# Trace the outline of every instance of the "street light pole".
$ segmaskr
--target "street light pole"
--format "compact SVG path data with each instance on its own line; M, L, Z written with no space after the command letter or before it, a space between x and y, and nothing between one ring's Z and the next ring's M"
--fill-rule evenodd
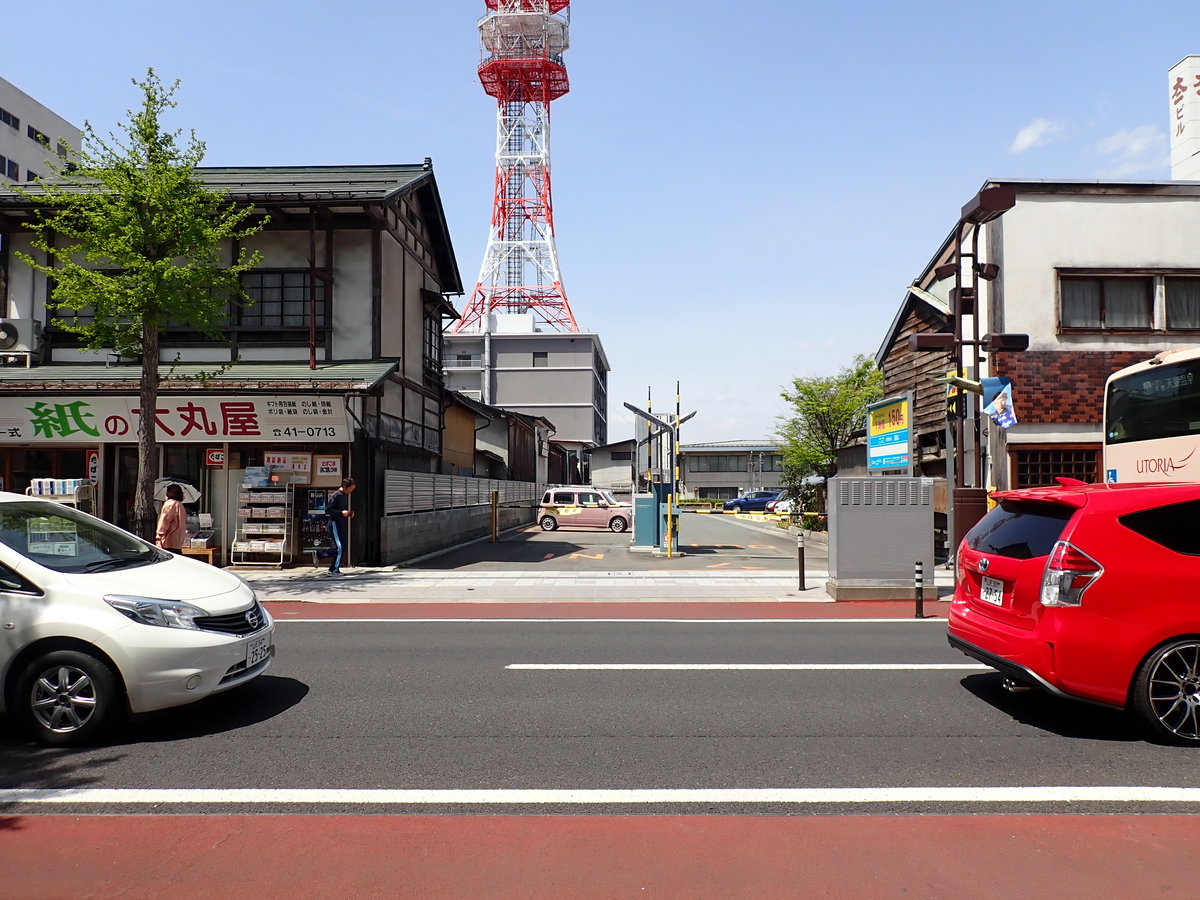
M951 554L986 511L987 497L981 412L982 386L979 382L983 347L993 351L1022 351L1028 348L1030 338L1025 334L980 334L980 280L992 281L1000 275L999 265L979 262L979 238L982 225L999 217L1015 205L1016 193L1007 187L989 187L980 191L963 209L954 231L951 261L934 269L935 278L940 281L953 277L956 285L951 293L951 332L911 334L908 343L910 351L944 351L950 354L955 371L949 381L957 388L957 401L952 428L948 422L947 444L953 434L954 474L951 496ZM972 431L974 457L969 480L966 463L966 407L969 391L981 396L973 402ZM964 350L970 346L973 378L967 378ZM963 253L966 226L972 227L970 253ZM964 334L964 318L967 314L973 318L970 337ZM962 262L970 259L969 284L964 283ZM951 472L947 459L947 476Z
M955 230L952 264L954 268L955 287L951 295L951 311L954 327L953 357L955 370L967 369L964 350L970 346L971 376L964 370L961 376L979 380L982 362L980 324L981 308L980 279L985 270L979 260L979 238L983 224L998 218L1016 204L1015 192L1009 187L984 188L963 208ZM970 401L965 391L959 391L955 427L955 480L952 497L953 517L952 554L966 535L986 512L987 496L982 443L981 398ZM969 481L966 461L967 403L972 402L971 431L973 455ZM964 318L967 314L972 317L971 336L964 335ZM963 252L967 226L971 228L970 252ZM964 283L963 262L970 259L969 283ZM993 267L988 271L989 280L996 277L998 270Z

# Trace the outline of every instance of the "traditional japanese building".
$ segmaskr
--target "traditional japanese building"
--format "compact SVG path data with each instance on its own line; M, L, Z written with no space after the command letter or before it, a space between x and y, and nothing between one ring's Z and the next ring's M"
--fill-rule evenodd
M166 329L162 337L163 384L156 416L159 446L158 475L192 485L201 495L197 509L212 516L220 560L228 560L242 539L243 485L255 470L267 469L288 499L294 555L304 552L296 536L304 509L347 474L358 480L350 552L354 564L381 564L406 558L388 496L392 473L422 473L433 479L441 472L444 398L440 339L445 321L458 315L448 298L463 289L430 161L416 166L392 166L200 169L199 177L270 220L262 231L242 244L263 254L263 264L242 278L253 304L232 312L219 342L182 328ZM0 412L0 489L22 492L39 479L83 479L95 485L95 512L121 525L128 525L136 476L140 362L81 348L77 336L56 326L46 308L51 288L44 277L23 264L14 251L32 252L30 233L21 226L36 210L37 202L0 188L0 328Z

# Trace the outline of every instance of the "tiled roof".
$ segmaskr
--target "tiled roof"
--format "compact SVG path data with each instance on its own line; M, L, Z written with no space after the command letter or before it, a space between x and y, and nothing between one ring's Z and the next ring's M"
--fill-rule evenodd
M370 390L396 369L396 362L379 361L321 364L311 370L306 363L236 364L227 371L208 377L205 382L213 391L266 391L319 390L337 392L364 392ZM141 370L137 365L74 364L41 366L28 369L18 366L0 368L0 393L54 392L92 390L112 393L137 391ZM201 375L218 367L211 365L185 364L176 366L172 374L165 364L160 370L165 378L159 389L166 391L202 390Z

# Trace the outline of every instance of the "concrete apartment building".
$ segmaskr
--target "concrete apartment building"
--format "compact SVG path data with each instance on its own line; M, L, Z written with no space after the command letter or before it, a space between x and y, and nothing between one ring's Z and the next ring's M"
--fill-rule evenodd
M69 149L77 151L81 148L81 130L76 127L3 78L0 78L0 182L26 182L52 173L46 159L53 156L64 157Z
M583 332L545 332L536 330L533 314L489 315L485 331L456 333L448 332L444 335L444 375L446 387L483 403L550 420L554 426L553 442L581 454L607 442L607 386L609 363L598 334Z

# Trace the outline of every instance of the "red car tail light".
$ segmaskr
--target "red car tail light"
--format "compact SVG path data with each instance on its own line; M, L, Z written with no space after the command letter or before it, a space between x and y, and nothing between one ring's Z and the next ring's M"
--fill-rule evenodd
M1041 604L1046 607L1080 606L1085 591L1103 572L1103 568L1099 563L1070 543L1060 540L1054 546L1046 565L1040 595Z

